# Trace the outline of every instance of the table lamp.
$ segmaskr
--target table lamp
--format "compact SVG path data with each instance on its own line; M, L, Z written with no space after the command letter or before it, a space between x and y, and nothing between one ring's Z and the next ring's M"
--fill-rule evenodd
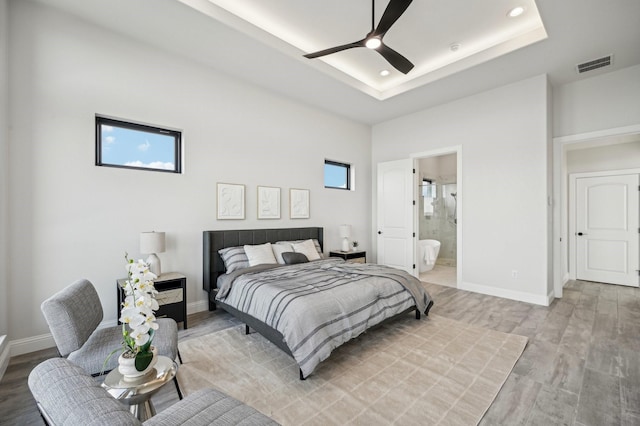
M351 235L351 225L340 225L339 230L340 237L343 239L342 242L342 251L345 252L349 252L350 250L350 243L349 239Z
M153 232L142 232L140 235L140 252L143 254L150 254L146 261L149 266L150 271L160 277L161 273L161 263L156 253L161 253L165 251L165 233L152 231Z

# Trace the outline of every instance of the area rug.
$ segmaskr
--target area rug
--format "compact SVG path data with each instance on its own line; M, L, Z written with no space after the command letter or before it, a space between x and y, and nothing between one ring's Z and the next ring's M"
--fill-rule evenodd
M426 319L416 320L410 315L372 330L338 348L304 381L299 380L297 364L287 355L257 333L245 335L243 325L182 342L178 344L184 364L180 365L178 375L181 388L187 394L206 387L216 388L252 406L283 425L377 425L381 424L424 425L476 425L492 403L526 346L526 337L489 330L431 314Z

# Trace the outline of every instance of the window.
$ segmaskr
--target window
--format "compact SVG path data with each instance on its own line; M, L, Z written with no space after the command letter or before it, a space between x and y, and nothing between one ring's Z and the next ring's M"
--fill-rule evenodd
M329 160L325 160L324 171L324 184L325 188L332 188L350 190L351 188L351 165L349 164L342 163Z
M432 198L436 198L436 196L435 185L433 185L432 180L424 178L422 181L422 196L425 197Z
M181 132L152 126L139 124L96 116L96 165L101 166L129 168L177 173L181 173Z
M423 204L423 212L425 217L433 216L434 210L433 204L437 196L436 189L436 185L431 181L433 180L423 178L421 188L422 188Z

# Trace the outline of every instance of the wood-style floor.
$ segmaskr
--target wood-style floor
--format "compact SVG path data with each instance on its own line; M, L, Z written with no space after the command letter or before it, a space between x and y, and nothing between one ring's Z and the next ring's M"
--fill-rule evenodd
M482 420L481 425L640 425L640 289L579 281L571 281L565 288L563 298L555 300L549 308L477 294L432 284L425 284L435 301L432 313L500 331L524 335L530 338L529 344L491 407ZM58 355L54 348L13 358L0 384L0 424L22 425L42 423L27 386L27 377L32 368L43 360ZM204 312L189 316L190 329L178 331L180 340L196 337L239 324L226 313L217 311L212 313ZM174 387L168 385L152 399L158 411L178 400Z

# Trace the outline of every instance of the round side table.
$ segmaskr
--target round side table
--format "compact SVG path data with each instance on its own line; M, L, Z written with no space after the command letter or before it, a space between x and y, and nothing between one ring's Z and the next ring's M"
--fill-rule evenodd
M131 412L142 422L150 418L155 415L155 410L150 399L162 386L174 379L177 373L178 365L176 362L165 356L158 356L155 366L145 375L133 380L124 380L123 375L119 372L117 368L108 373L102 385L112 396L130 406Z

